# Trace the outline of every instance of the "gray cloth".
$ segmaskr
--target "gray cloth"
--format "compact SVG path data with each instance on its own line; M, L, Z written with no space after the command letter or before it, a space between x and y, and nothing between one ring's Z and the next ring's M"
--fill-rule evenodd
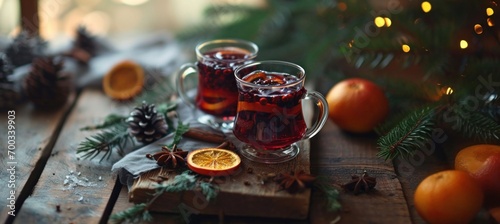
M172 142L174 136L173 133L162 138L157 141L129 153L124 157L113 165L112 171L117 173L122 184L126 184L130 188L135 178L136 178L141 174L159 167L154 160L146 158L146 154L152 154L161 150L161 146L168 145ZM223 133L207 125L199 123L196 119L202 113L182 103L178 103L177 112L181 121L185 124L189 124L189 126L208 130L209 128L213 131ZM179 148L188 151L200 148L214 147L218 145L189 138L183 138L177 146ZM173 122L177 125L177 120Z
M99 52L99 54L90 60L88 66L79 64L74 59L68 58L64 58L64 70L70 74L74 80L75 87L79 89L93 87L101 87L102 77L116 64L124 60L130 60L134 61L142 66L146 69L156 69L160 71L164 74L170 75L176 72L180 66L190 60L190 55L194 55L194 52L186 52L178 42L168 33L160 32L140 36L128 37L122 37L115 39L98 39L102 45L106 45ZM59 55L70 50L73 41L66 37L52 39L48 44L47 55ZM16 68L13 75L8 78L18 84L16 88L21 88L21 82L31 69L31 65L27 64ZM11 38L4 37L0 37L0 51L6 49L11 42Z

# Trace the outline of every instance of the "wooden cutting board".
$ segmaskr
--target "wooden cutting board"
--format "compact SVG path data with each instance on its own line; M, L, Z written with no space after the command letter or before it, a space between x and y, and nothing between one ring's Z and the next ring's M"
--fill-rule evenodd
M160 212L179 212L183 213L221 215L283 218L304 219L307 217L309 209L311 190L307 189L301 193L291 194L286 191L280 190L279 185L272 181L262 182L262 176L302 170L310 174L310 154L309 139L299 142L301 150L298 156L294 159L288 162L274 165L262 164L250 161L242 157L242 162L240 170L236 174L226 177L219 178L218 185L220 190L216 198L207 203L200 192L191 191L180 193L165 193L151 205L150 210ZM135 181L129 192L129 198L130 202L137 203L145 202L151 198L154 191L154 184L157 184L157 176L168 176L167 184L172 181L175 175L170 173L167 169L160 168L148 172L140 176ZM254 170L248 173L248 169Z

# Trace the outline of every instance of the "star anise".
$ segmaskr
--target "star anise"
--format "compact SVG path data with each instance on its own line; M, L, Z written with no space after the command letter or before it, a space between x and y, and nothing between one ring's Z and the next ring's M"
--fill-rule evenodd
M302 192L305 188L313 183L316 178L310 174L306 174L303 170L296 172L292 171L289 173L283 173L278 175L275 179L276 182L278 182L281 188L288 191L288 192L293 194L294 193Z
M176 167L180 164L179 163L185 164L186 162L186 157L188 153L188 151L182 151L184 150L177 148L175 144L171 149L166 146L162 147L160 152L157 152L153 154L146 154L146 157L152 159L156 160L158 165L167 167L172 168L178 168Z
M343 189L349 191L353 192L356 195L362 192L367 192L375 187L376 183L376 178L374 177L370 177L365 170L361 176L353 175L352 176L352 180L349 182L343 185L342 186Z

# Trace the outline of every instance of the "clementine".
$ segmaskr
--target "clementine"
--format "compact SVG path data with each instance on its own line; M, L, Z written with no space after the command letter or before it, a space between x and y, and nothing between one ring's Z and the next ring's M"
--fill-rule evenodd
M500 206L500 146L496 145L481 144L479 145L473 145L465 148L459 151L455 158L455 169L465 171L468 173L480 183L484 191L486 198L486 204L489 206Z
M475 216L481 208L483 203L483 192L477 181L464 171L454 170L447 170L438 172L427 177L417 186L414 197L415 208L422 218L431 224L436 223L469 223Z
M327 94L326 97L329 107L329 118L343 130L355 133L365 133L370 131L386 117L389 111L389 106L387 98L381 88L369 80L358 78L350 78L342 81L333 86Z

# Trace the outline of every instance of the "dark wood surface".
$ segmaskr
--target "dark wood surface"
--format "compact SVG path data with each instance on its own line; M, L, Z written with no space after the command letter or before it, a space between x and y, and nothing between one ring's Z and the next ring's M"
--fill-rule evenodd
M16 107L16 159L17 163L16 168L16 218L7 215L8 210L6 198L9 189L1 188L2 214L2 222L13 223L108 223L110 214L126 209L132 205L128 198L128 190L118 182L116 175L110 172L112 163L118 160L120 156L115 155L108 161L99 162L99 158L92 160L80 159L76 152L78 144L93 133L78 130L84 126L100 122L109 113L127 114L131 106L126 104L113 101L104 95L101 90L88 89L70 99L66 106L50 113L40 112L28 104ZM365 170L377 179L375 190L367 194L354 195L340 190L343 209L338 212L328 212L325 208L323 195L317 191L312 191L308 217L304 220L244 217L217 215L193 215L189 221L197 223L328 223L336 220L340 223L423 223L414 210L412 196L416 185L430 173L449 168L449 158L454 155L452 149L448 155L440 153L442 147L456 148L463 145L458 145L450 138L423 158L423 162L406 165L399 162L388 162L376 157L376 135L355 135L346 133L338 129L336 125L329 120L324 128L310 142L310 168L313 175L326 177L333 186L338 186L350 180L352 174L360 174ZM154 223L181 223L185 221L180 215L173 213L153 213ZM2 111L0 137L0 146L4 150L7 146L6 133L7 113ZM0 181L6 184L9 176L5 168L0 171ZM7 154L3 150L0 154L2 162L6 168Z

